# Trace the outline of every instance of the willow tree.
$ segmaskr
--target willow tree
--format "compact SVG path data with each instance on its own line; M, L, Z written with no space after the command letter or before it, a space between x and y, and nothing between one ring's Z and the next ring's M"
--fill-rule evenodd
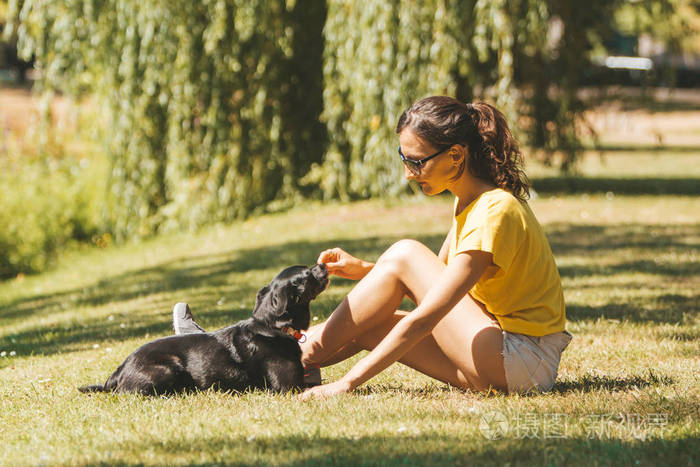
M331 140L324 165L315 167L308 177L320 184L326 197L348 198L402 192L406 188L401 176L402 168L398 161L394 128L401 112L418 98L433 94L453 95L464 101L482 99L491 101L503 111L521 136L538 131L553 121L555 130L546 132L540 140L528 138L542 146L550 144L552 135L570 131L574 126L572 116L579 108L568 110L565 100L554 106L555 116L543 111L539 104L553 104L540 94L524 98L522 84L532 88L537 76L545 77L541 82L546 91L552 82L545 67L528 72L525 80L521 71L547 55L552 46L547 39L553 11L547 2L535 0L428 0L424 2L404 2L373 0L360 3L349 0L330 0L326 28L324 112ZM519 116L529 112L539 126L518 128ZM536 97L542 102L531 105Z
M693 0L588 0L426 0L418 3L393 0L320 0L307 2L263 0L141 0L10 0L8 14L24 57L35 56L45 90L56 89L77 97L88 93L107 122L104 140L112 160L107 217L109 228L119 237L242 217L274 200L294 201L300 194L321 193L326 199L394 195L405 191L396 151L395 124L401 112L416 99L431 94L451 94L463 100L488 99L504 110L516 131L531 145L575 155L580 148L575 125L584 107L579 97L580 77L594 47L615 25L617 11L630 9L644 29L654 33L655 22L676 18L675 7ZM684 34L677 21L660 29L671 38ZM556 23L561 24L559 37L551 37Z
M320 184L326 197L350 198L400 192L405 189L395 148L396 140L393 129L402 110L415 100L430 94L449 94L464 100L485 99L494 103L504 111L522 142L533 148L542 148L548 161L556 151L561 154L561 169L570 169L583 147L577 132L586 104L580 97L583 75L591 63L593 51L601 47L607 37L623 26L619 18L633 18L635 33L645 32L661 40L671 50L679 50L680 39L688 35L691 26L684 16L693 9L692 0L592 0L585 2L578 0L427 0L423 2L328 0L328 18L326 24L324 115L331 139L324 165L315 166L307 179Z
M402 167L398 162L394 129L400 113L417 98L432 94L450 94L466 100L472 98L477 91L490 87L494 101L509 114L513 115L513 37L510 7L505 0L432 0L417 2L330 0L325 30L326 43L324 69L324 115L331 139L324 165L314 167L308 178L320 184L326 197L345 198L399 193L406 189L401 180Z
M11 17L18 17L19 47L25 56L35 55L45 90L56 89L73 96L91 95L107 119L105 140L112 162L108 216L109 227L119 236L149 234L155 231L241 217L274 199L287 199L299 191L298 181L312 163L322 160L326 130L318 119L321 109L321 72L322 30L326 5L320 2L311 5L265 0L140 1L110 0L10 0Z

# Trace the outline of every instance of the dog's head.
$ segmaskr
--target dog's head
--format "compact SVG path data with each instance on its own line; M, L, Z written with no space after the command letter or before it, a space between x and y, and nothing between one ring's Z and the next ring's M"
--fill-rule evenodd
M329 282L327 268L322 264L318 264L310 268L303 266L295 266L289 267L280 272L271 282L260 290L257 295L253 316L255 320L262 322L267 326L278 329L285 327L291 327L298 330L304 330L309 327L310 319L309 303L327 288Z

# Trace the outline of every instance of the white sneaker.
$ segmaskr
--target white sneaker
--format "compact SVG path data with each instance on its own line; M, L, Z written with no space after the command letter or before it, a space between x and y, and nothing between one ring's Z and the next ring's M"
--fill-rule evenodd
M197 333L207 332L199 326L193 319L188 303L180 302L173 307L173 323L175 335L179 335Z

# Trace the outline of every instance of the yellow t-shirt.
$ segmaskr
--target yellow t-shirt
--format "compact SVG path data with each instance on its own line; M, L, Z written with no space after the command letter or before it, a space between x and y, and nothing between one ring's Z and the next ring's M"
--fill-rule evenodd
M448 264L457 254L471 250L479 250L492 253L494 266L490 266L469 293L475 299L484 304L487 310L496 317L503 330L534 336L541 336L563 331L565 327L565 307L561 282L551 249L542 228L527 203L521 202L511 194L501 189L495 189L484 193L470 204L453 219L453 233L448 252ZM455 212L459 200L455 199Z

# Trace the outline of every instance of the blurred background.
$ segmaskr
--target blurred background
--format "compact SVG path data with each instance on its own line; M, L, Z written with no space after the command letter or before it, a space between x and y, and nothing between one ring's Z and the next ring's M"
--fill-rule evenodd
M61 249L88 246L102 248L119 242L287 209L307 199L348 201L372 197L409 196L416 191L403 178L394 129L400 113L419 97L446 93L464 101L485 100L503 109L523 147L535 193L675 194L700 195L700 2L692 0L491 0L362 1L178 0L0 0L0 279L44 270Z

